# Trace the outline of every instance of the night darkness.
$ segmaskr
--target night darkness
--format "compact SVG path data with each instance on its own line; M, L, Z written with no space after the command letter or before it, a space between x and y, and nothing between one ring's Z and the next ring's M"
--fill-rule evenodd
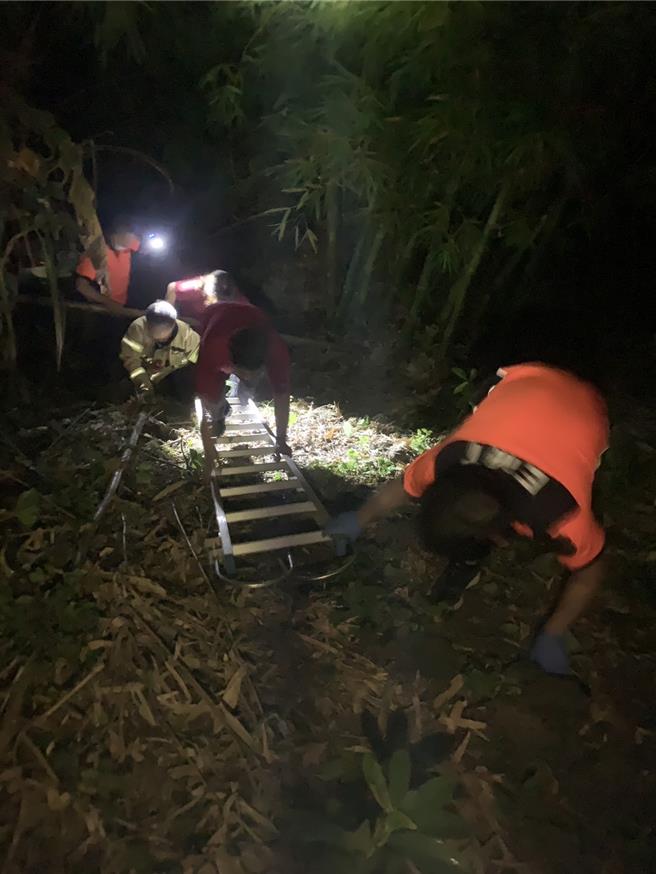
M487 2L343 0L47 2L0 3L0 854L3 872L134 874L505 874L648 874L656 869L656 707L655 365L656 187L656 4L649 2ZM219 514L225 510L246 544L317 532L317 540L288 552L245 553L239 579L283 579L261 588L236 588ZM263 404L273 448L253 450L221 393L228 374L239 374ZM324 507L289 507L309 499L280 459L291 453ZM187 310L179 280L199 277L197 311ZM133 255L111 229L125 224L144 239ZM141 316L166 294L177 313ZM151 233L163 234L168 248L154 254L143 244ZM115 294L118 263L126 265L126 300ZM501 377L498 367L540 363Z

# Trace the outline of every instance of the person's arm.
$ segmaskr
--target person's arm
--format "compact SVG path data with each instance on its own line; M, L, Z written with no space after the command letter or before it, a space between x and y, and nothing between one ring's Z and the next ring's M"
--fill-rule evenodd
M168 284L164 300L168 302L172 305L175 305L176 299L176 282L172 282Z
M572 574L562 595L553 613L544 626L546 632L553 635L562 635L585 611L599 590L605 576L606 560L601 556L588 566Z
M76 280L76 289L88 302L102 305L111 312L123 315L126 309L121 305L112 300L110 296L101 293L88 278L79 275Z
M531 655L548 673L565 675L571 671L564 636L568 629L584 612L601 586L606 568L606 561L602 554L605 538L603 531L588 508L573 515L552 534L564 537L576 546L573 555L560 555L560 561L571 570L571 575L557 605L533 643Z
M351 511L340 514L331 520L326 527L326 533L335 537L344 537L354 542L366 527L410 503L411 497L405 492L403 476L386 483L381 487L356 511Z
M403 477L399 477L384 484L363 504L357 512L358 521L362 529L387 516L404 506L410 503L411 499L405 491Z
M140 341L138 329L134 327L134 322L128 329L122 339L119 356L137 393L141 394L152 391L153 385L142 361L143 347Z
M179 322L179 331L183 337L183 345L186 359L186 363L194 364L198 362L200 347L200 336L196 331L190 328L183 322Z
M441 444L426 451L410 464L402 476L383 485L359 510L341 514L333 519L326 528L326 533L335 536L344 536L351 540L357 539L365 527L408 504L414 499L419 499L427 487L435 480L435 459L441 448Z

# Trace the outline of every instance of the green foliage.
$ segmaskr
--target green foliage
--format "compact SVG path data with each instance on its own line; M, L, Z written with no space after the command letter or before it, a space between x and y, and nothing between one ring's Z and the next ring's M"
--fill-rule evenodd
M40 517L41 497L38 491L34 489L30 489L20 494L17 500L14 512L17 519L25 528L32 528Z
M95 211L94 194L83 173L83 147L74 143L49 113L32 108L15 92L8 88L0 91L0 187L3 193L3 217L0 226L0 367L14 367L17 353L12 314L18 290L18 280L22 268L44 268L52 301L57 365L61 362L65 325L58 284L59 274L71 272L76 262L80 238L101 271L104 267L101 230Z
M33 653L36 657L51 660L59 657L76 659L84 642L96 626L99 614L95 602L82 592L85 575L83 571L62 572L46 561L0 584L0 637L11 642L13 651L29 654Z
M443 378L466 313L479 324L490 307L502 302L512 282L521 288L524 275L559 226L567 221L568 233L588 220L581 196L585 166L591 171L605 159L593 113L582 111L599 98L598 78L608 76L601 47L613 42L617 27L629 38L641 13L627 7L602 12L590 4L571 4L565 11L547 4L414 3L374 2L366 3L250 4L251 31L238 62L215 66L203 81L215 122L255 134L257 153L248 164L247 178L271 182L278 198L265 213L274 219L272 231L281 240L292 233L296 245L319 250L326 263L328 313L349 324L385 318L392 307L406 325L406 336L416 339L428 321L438 327L433 363Z
M349 479L355 479L362 482L373 483L390 478L396 474L401 468L400 464L384 456L372 456L366 449L366 443L360 443L361 447L364 451L353 448L349 449L341 460L329 466L339 475Z
M296 843L322 847L320 871L349 870L364 874L368 872L406 871L409 861L419 871L428 874L449 874L471 871L451 840L468 836L469 830L452 808L455 784L446 776L432 777L412 790L412 764L409 749L397 749L385 768L370 752L361 756L360 772L353 771L351 759L335 759L330 768L324 768L323 779L334 785L336 794L325 803L325 809L333 814L333 818L306 811L301 816L297 810L294 815L293 832ZM346 828L342 822L364 807L371 811L355 828ZM348 785L348 804L340 788L342 784Z
M414 454L420 454L431 448L436 443L436 437L431 429L423 428L419 428L410 436L409 445Z
M452 368L452 374L457 378L458 382L453 389L453 394L458 400L459 411L463 413L470 413L474 405L474 399L476 392L476 380L478 376L478 369L472 368L467 371L461 368Z

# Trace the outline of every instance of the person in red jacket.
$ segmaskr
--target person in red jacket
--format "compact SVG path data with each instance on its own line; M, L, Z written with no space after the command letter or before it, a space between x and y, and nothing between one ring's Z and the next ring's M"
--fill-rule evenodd
M503 545L511 533L536 539L544 549L555 553L572 575L560 601L533 643L532 656L548 673L568 674L569 663L563 639L564 632L581 615L600 585L603 575L604 533L592 511L592 486L602 453L607 449L609 428L605 402L594 387L563 370L534 362L498 370L499 381L473 413L439 444L413 461L400 479L388 483L356 512L342 514L328 525L328 534L355 539L367 525L413 499L420 504L420 529L427 547L451 559L451 579L459 580L458 597L477 572L477 565L493 545Z
M216 270L211 273L169 283L166 294L165 300L176 306L179 315L200 321L205 311L209 306L221 302L249 303L248 299L242 294L233 277L224 270Z
M287 441L289 413L289 383L290 361L288 348L262 311L247 303L225 302L212 305L205 309L201 323L201 342L196 374L196 386L203 410L201 431L206 457L210 459L214 457L213 438L221 435L225 428L225 418L230 409L225 398L226 379L232 374L251 386L265 369L273 391L278 451L284 454L292 454Z

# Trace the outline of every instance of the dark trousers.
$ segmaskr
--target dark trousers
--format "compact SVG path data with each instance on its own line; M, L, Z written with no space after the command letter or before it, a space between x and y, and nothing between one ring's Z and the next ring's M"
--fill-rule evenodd
M181 403L192 403L195 393L195 365L187 365L187 366L174 371L162 380L156 387L156 391L161 392L166 395Z

